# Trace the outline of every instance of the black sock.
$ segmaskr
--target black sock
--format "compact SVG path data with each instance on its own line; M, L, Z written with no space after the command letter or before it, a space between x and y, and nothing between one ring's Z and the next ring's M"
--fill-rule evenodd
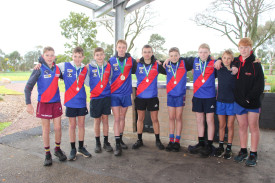
M227 145L227 149L231 150L232 144L233 143L228 143Z
M219 147L222 148L223 148L224 142L225 141L219 141Z
M159 134L155 134L156 140L156 141L160 141Z
M120 133L120 138L122 141L123 134L124 133Z
M198 137L199 144L200 146L204 146L205 142L204 137Z
M241 152L245 153L246 155L247 152L247 148L241 148Z
M208 143L209 144L207 145L211 147L213 143L213 140L208 140L207 144Z
M120 136L115 136L116 145L119 145L120 143Z
M101 144L100 141L100 137L95 137L96 141L96 144Z
M141 140L142 142L142 133L140 134L138 134L138 140Z
M105 144L108 143L108 136L104 136L104 142Z
M257 155L257 151L255 152L250 151L250 157L253 153L256 157Z
M84 141L79 141L79 148L82 148L84 143Z
M75 144L75 142L71 142L71 149L76 149Z

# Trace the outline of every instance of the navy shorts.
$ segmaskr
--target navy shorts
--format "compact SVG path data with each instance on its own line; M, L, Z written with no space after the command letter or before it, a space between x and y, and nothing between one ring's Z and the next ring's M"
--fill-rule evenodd
M167 95L167 106L172 107L181 107L185 106L185 95L181 96L173 96Z
M211 113L215 113L216 111L216 100L215 96L214 98L201 98L193 97L192 102L193 106L192 107L192 111L195 112Z
M225 103L217 101L216 106L216 114L219 115L229 115L233 116L235 115L234 110L234 103Z
M123 95L118 96L116 95L111 95L111 106L114 107L120 106L125 107L127 107L132 105L131 95L125 95L127 96Z
M151 98L145 99L136 97L135 100L135 106L137 110L145 110L147 109L149 111L158 111L159 109L159 101L158 97Z
M88 114L88 112L87 107L81 108L74 108L66 107L66 115L67 117L71 117L84 116Z
M110 115L111 113L111 97L103 97L105 98L96 99L92 99L90 102L90 116L94 118L98 118L102 116L103 115Z
M247 114L249 112L259 113L261 112L261 108L253 109L248 109L243 107L238 104L239 103L234 102L234 111L236 114L237 115Z

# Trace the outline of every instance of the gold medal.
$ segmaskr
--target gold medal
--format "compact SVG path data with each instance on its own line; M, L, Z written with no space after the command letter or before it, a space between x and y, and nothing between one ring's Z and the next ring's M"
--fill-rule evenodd
M79 91L79 87L77 87L76 90Z
M125 80L125 76L123 75L121 75L120 79L123 80Z
M174 84L177 84L177 81L174 81Z
M103 88L103 85L101 83L100 87Z
M146 82L149 82L149 79L147 77Z
M202 83L205 83L205 81L206 80L202 79Z

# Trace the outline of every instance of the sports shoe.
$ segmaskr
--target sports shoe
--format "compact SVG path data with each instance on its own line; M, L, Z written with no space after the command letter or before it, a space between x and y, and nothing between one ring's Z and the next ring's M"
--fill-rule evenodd
M122 139L120 141L121 148L124 149L128 149L128 146L124 143Z
M204 146L199 144L199 143L193 146L189 145L188 147L188 151L192 154L198 154L201 150L201 148L202 150Z
M216 150L215 155L214 156L218 157L222 157L222 156L224 152L224 148L222 147L218 147Z
M231 149L226 148L226 150L223 157L225 159L231 159L231 158L233 154Z
M121 156L122 152L122 148L120 144L116 144L116 148L114 152L114 155L117 156Z
M156 142L156 146L160 149L158 150L164 150L165 148L163 144L162 144L160 140L157 140Z
M173 150L172 148L173 152L179 152L180 148L180 143L176 142L175 142L173 146Z
M75 148L73 150L72 148L68 159L69 161L73 161L76 160L76 154L77 152Z
M102 152L101 145L102 144L97 144L96 142L96 146L94 152L97 153L101 153Z
M113 150L113 149L110 144L111 143L108 142L104 143L103 148L104 148L106 152L112 152Z
M239 163L247 159L248 157L248 153L244 153L241 151L239 151L238 156L236 156L234 157L234 161Z
M63 161L67 160L67 158L64 152L60 149L56 150L58 151L55 151L54 155L58 157L59 159L59 161Z
M44 166L51 166L52 164L52 158L51 154L46 154L44 164Z
M215 156L214 155L216 151L216 149L212 144L211 146L207 145L205 147L200 150L200 155L202 158L206 158L211 156Z
M138 139L136 143L134 145L133 143L132 149L137 149L142 146L143 146L143 141Z
M247 167L248 166L256 166L257 162L257 156L254 154L250 154L249 158L247 159L245 163Z
M77 154L78 154L82 155L87 158L92 156L86 149L85 147L80 147L82 148L78 148L78 150Z
M166 152L167 151L169 152L173 150L173 147L174 143L173 142L169 142L166 148Z

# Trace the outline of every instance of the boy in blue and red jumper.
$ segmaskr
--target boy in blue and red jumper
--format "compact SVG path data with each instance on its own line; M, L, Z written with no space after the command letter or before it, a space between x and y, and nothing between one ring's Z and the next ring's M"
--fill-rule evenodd
M58 84L58 80L61 75L60 69L54 63L55 58L54 49L51 47L45 47L43 51L43 56L38 59L45 61L44 62L39 70L33 70L33 71L25 87L25 98L27 106L27 112L30 114L34 114L34 109L31 103L31 92L37 81L38 97L38 101L36 113L36 117L41 118L42 122L42 130L43 141L45 149L46 155L44 163L44 166L48 166L52 165L52 157L50 151L50 140L49 136L50 130L50 120L53 119L55 135L55 142L56 146L54 155L58 157L60 161L64 161L68 158L66 156L60 148L62 132L61 131L61 122L62 108L60 100L60 94Z

